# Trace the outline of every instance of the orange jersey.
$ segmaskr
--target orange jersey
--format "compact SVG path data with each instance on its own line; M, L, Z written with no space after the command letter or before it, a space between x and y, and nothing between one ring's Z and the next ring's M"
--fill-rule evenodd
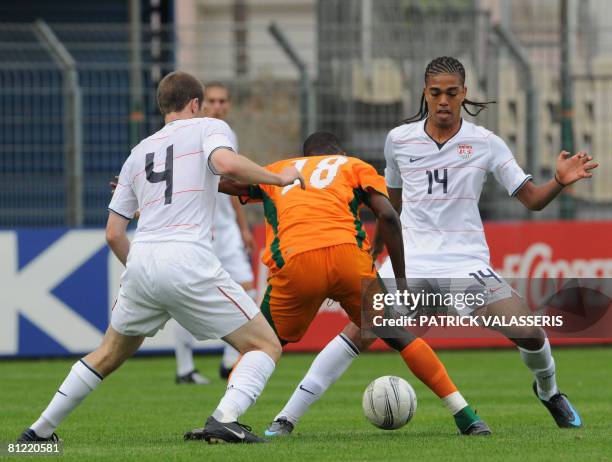
M352 243L366 250L370 248L365 230L359 216L359 209L367 199L366 189L371 188L387 196L385 181L372 166L356 158L340 155L323 155L288 159L274 163L265 168L276 173L293 164L302 174L306 183L306 190L302 190L297 182L289 186L281 187L266 185L251 186L248 199L263 201L266 224L266 249L262 261L273 271L282 268L287 260L293 256L307 251L341 244Z

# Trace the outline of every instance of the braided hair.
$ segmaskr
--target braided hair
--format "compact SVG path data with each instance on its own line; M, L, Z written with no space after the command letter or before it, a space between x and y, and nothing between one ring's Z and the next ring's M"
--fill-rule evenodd
M448 74L456 74L460 76L463 84L465 81L465 69L461 62L453 57L443 56L434 59L427 65L424 76L425 83L429 75ZM476 116L484 109L486 109L488 104L495 103L495 101L479 102L472 101L465 98L462 104L463 109L472 116ZM424 92L421 98L419 111L414 115L404 120L403 123L410 123L420 121L426 119L428 115L428 108ZM467 106L473 106L476 108L473 113Z

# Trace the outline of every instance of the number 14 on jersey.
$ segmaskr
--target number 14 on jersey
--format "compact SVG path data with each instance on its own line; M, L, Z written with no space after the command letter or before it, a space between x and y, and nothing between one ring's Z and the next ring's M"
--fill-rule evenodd
M442 192L446 195L448 187L448 181L447 170L445 167L442 171L443 173L441 177L440 174L441 169L436 169L432 171L428 170L425 172L428 178L428 194L433 194L433 190L434 182L442 185Z

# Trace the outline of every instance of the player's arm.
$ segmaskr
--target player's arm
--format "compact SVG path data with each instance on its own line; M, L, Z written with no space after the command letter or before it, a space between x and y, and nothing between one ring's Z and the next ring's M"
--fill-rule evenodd
M401 214L402 204L402 179L400 169L395 156L393 138L390 131L386 138L384 147L385 167L385 180L390 204L396 212L397 218ZM377 220L374 240L373 240L371 253L374 259L384 250L384 240L381 231L380 220ZM398 232L401 237L401 224ZM405 267L402 259L402 269ZM392 251L388 248L389 255ZM403 269L401 274L404 274ZM395 263L393 267L395 270Z
M259 202L262 198L262 193L261 186L257 185L250 185L238 182L229 178L223 177L219 183L218 191L232 196L236 196L236 202L243 205L252 201ZM253 245L254 247L254 240Z
M387 248L396 279L405 279L405 264L403 243L401 225L399 217L390 200L384 195L378 192L372 188L368 188L368 205L375 215L377 219L377 234Z
M401 214L402 208L402 188L396 188L388 187L389 201L390 199L391 204L396 212L397 212L398 216Z
M110 210L106 228L106 240L110 248L123 265L126 266L127 257L129 252L130 242L127 236L127 228L130 220Z
M370 253L375 261L382 252L383 252L384 248L384 243L380 229L379 221L377 220L376 222L374 238L372 244ZM388 188L389 200L392 206L397 213L398 217L401 213L402 203L402 188Z
M584 178L589 178L593 176L590 171L596 168L599 164L592 162L593 157L588 155L584 152L580 152L570 158L570 153L562 151L557 159L555 177L542 185L536 185L529 181L524 184L516 194L517 199L529 210L539 211L545 207L560 193L563 188L572 184Z
M209 165L211 165L213 172L217 174L227 176L239 182L249 184L265 184L279 186L286 186L292 184L295 180L299 181L302 189L305 189L305 183L303 178L297 169L293 166L289 166L285 168L279 173L271 172L245 157L238 154L229 149L224 148L220 148L212 152L209 159Z
M106 228L106 239L109 246L113 252L123 265L126 265L127 257L129 253L130 243L127 237L127 228L130 222L133 218L138 210L138 201L130 181L131 171L132 156L130 155L123 165L119 176L117 180L109 206L109 216Z
M249 184L239 182L226 177L222 177L219 182L218 191L225 194L233 196L249 196Z

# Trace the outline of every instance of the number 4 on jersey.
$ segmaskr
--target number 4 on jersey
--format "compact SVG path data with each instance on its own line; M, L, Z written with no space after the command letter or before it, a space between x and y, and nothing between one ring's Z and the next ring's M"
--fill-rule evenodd
M347 158L343 156L335 156L331 157L326 157L319 162L309 178L309 184L313 187L319 189L323 189L331 184L336 176L340 166L348 162ZM300 159L295 161L294 162L295 167L300 173L306 164L311 159ZM299 180L295 180L292 184L284 187L281 193L283 196L291 189L299 184Z
M172 202L173 188L173 145L168 146L166 151L165 170L162 172L158 172L154 171L154 153L150 153L146 154L145 164L146 178L149 183L156 183L164 181L166 184L164 205L170 204Z

